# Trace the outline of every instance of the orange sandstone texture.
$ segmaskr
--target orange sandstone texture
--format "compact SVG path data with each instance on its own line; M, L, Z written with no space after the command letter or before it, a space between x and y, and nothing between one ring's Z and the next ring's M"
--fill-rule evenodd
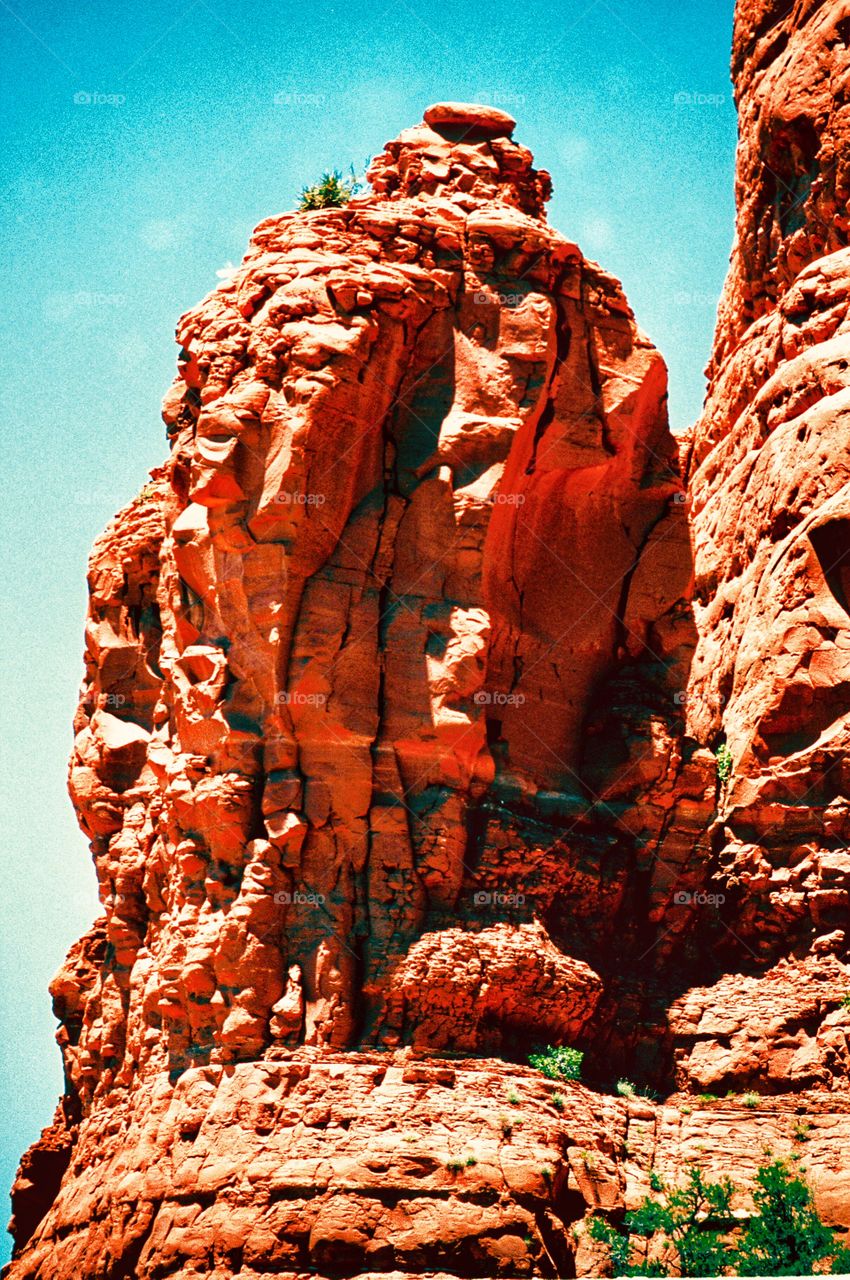
M686 500L666 416L665 365L636 325L618 283L544 222L549 178L511 137L514 121L489 107L438 104L372 163L372 190L343 209L279 216L258 227L242 268L179 324L180 377L165 399L171 458L96 544L91 563L86 677L77 718L70 790L93 852L105 910L52 984L67 1086L53 1125L24 1159L13 1196L17 1250L8 1279L317 1276L552 1276L596 1273L602 1262L580 1224L595 1209L617 1215L647 1193L651 1168L672 1179L690 1159L749 1184L765 1144L786 1155L807 1116L806 1160L825 1219L850 1228L846 916L850 801L842 799L842 652L850 635L829 567L816 592L817 528L841 496L841 355L847 329L841 248L778 226L773 253L758 259L772 205L744 201L706 413L686 447L692 495ZM789 15L742 3L735 37L743 129L767 127L755 98L788 105L778 77L827 95L837 131L840 48L805 40L835 6L800 5ZM521 1063L534 1041L585 1047L587 1084L554 1085ZM669 1101L611 1097L618 1074L651 1085ZM693 1094L744 1089L763 1095L756 1113L734 1099L702 1105ZM714 751L725 734L734 756L732 780L718 780ZM748 135L740 152L743 182L760 144ZM810 544L786 571L777 551Z
M768 969L783 956L805 952L846 958L850 880L850 776L847 765L850 725L850 248L848 141L850 134L850 7L840 3L739 3L733 60L741 121L736 242L721 308L705 412L693 435L688 464L696 583L694 607L698 636L687 703L689 731L702 742L727 741L734 767L712 835L716 858L714 885L726 898L730 969L755 960ZM828 988L814 966L792 1035L827 1036L818 1026L828 1009L815 995ZM765 981L772 993L786 983L774 970ZM836 1041L847 1067L844 1031Z

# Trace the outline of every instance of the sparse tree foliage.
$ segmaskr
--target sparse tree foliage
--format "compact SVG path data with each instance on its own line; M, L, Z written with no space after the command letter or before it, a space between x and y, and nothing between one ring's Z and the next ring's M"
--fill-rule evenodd
M826 1274L845 1274L850 1272L850 1249L837 1243L834 1231L821 1222L814 1206L811 1191L804 1178L778 1159L761 1167L756 1176L757 1185L752 1194L758 1215L749 1221L735 1254L735 1275L748 1276Z
M847 1273L850 1269L850 1250L838 1242L834 1231L821 1222L813 1204L811 1191L804 1178L779 1159L760 1166L752 1195L756 1213L741 1226L732 1215L731 1206L736 1189L727 1177L716 1184L706 1180L697 1165L689 1166L685 1185L669 1192L657 1177L652 1183L660 1198L646 1197L640 1206L626 1215L621 1228L598 1216L589 1220L589 1234L607 1247L614 1276L762 1276Z

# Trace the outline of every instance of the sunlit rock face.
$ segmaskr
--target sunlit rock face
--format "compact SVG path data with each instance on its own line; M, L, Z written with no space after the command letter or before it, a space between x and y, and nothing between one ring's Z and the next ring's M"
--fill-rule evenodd
M716 838L719 857L718 887L737 902L729 922L739 937L738 958L755 952L764 962L817 943L819 951L845 956L850 880L850 779L846 763L850 732L850 249L848 141L850 10L841 3L772 4L763 1L738 5L733 61L740 115L737 237L721 307L706 408L694 434L689 476L696 575L695 615L699 634L688 701L690 729L703 741L727 739L734 765Z
M85 669L70 775L71 794L94 855L105 913L73 949L52 986L67 1083L54 1124L24 1158L14 1192L17 1255L8 1280L302 1276L524 1276L597 1274L602 1260L580 1224L587 1214L636 1206L654 1169L671 1179L697 1154L708 1172L751 1182L764 1142L789 1150L802 1110L822 1213L848 1226L846 969L842 931L844 802L806 795L823 745L803 745L804 777L791 804L788 766L764 751L765 690L795 688L797 664L820 675L818 706L841 706L841 627L815 645L820 610L839 608L843 570L826 567L819 595L798 572L771 571L772 484L840 487L841 450L822 432L828 466L797 450L771 458L804 385L814 387L844 329L841 253L809 257L794 288L772 283L756 318L747 234L767 208L743 205L706 414L684 449L692 487L686 495L667 418L665 364L635 323L619 284L544 221L550 178L513 139L514 120L491 107L443 102L372 161L369 192L342 208L277 216L258 226L241 268L178 324L179 375L164 402L170 457L94 546ZM736 39L743 123L772 63L757 52L770 18L741 4ZM554 1085L523 1064L533 1043L582 1046L587 1084ZM820 565L843 526L810 498L812 554ZM685 1104L684 1095L743 1087L765 1094L758 1116L736 1102ZM618 1074L655 1087L669 1103L611 1096ZM782 858L748 833L782 816ZM790 734L781 716L809 721L792 693L770 732ZM812 423L835 396L811 394L798 411ZM789 362L809 352L816 363L802 384ZM733 754L732 778L714 759L724 735ZM814 271L818 305L798 306Z
M690 568L674 445L666 424L664 363L636 327L619 286L542 220L548 184L499 112L447 104L389 146L371 167L374 192L341 209L280 216L259 226L242 268L179 323L180 377L166 398L170 462L98 544L92 561L87 673L71 770L71 791L93 844L105 901L108 959L96 983L99 1008L66 1055L84 1098L145 1072L256 1058L272 1045L403 1044L413 1037L442 1049L455 1041L496 1049L532 1006L541 1030L576 1037L598 1004L603 981L586 960L565 952L538 920L533 942L524 943L539 895L557 896L560 921L572 915L570 883L525 882L558 841L560 860L573 863L563 831L595 798L584 777L583 741L595 695L617 671L643 663L662 686L690 634L672 610L688 593ZM513 963L488 974L491 997L432 1022L430 982L445 994L445 973L490 946L536 957L525 989Z

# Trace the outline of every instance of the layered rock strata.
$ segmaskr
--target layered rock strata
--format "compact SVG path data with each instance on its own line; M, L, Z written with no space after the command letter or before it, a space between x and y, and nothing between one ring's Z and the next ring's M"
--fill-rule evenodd
M695 568L694 610L698 634L687 703L689 729L702 743L726 743L733 768L712 837L717 859L714 884L725 897L729 966L767 972L764 995L754 986L752 1000L771 1004L779 991L800 993L790 1034L773 1053L774 1064L786 1061L794 1038L822 1044L811 1069L829 1074L832 1011L822 958L830 957L839 982L845 981L850 908L850 779L846 767L850 732L850 602L846 590L850 565L850 309L850 236L847 146L850 12L846 4L800 3L791 6L741 3L738 7L733 62L741 124L738 169L739 213L731 268L722 300L705 411L694 432L688 461ZM793 988L781 960L810 952L805 979L795 973ZM835 1043L846 1073L846 1035L841 1022Z
M690 1158L749 1183L763 1148L804 1153L824 1218L850 1228L846 923L845 650L842 430L847 372L846 274L839 153L847 61L838 6L739 4L734 52L742 126L739 229L702 420L685 441L686 495L666 414L666 372L614 280L545 223L549 178L512 138L513 120L489 108L439 103L372 162L371 193L338 208L265 221L235 275L179 322L179 378L164 401L171 457L100 539L91 558L86 669L70 775L72 798L92 846L104 911L52 984L67 1087L53 1126L24 1159L14 1195L17 1256L8 1277L375 1275L517 1276L591 1274L601 1266L581 1221L597 1209L615 1217L646 1193L652 1168L673 1179ZM810 119L818 141L809 186L786 174L795 207L766 194L789 119ZM521 1063L534 1041L582 1046L588 1085L553 1086ZM667 1103L611 1097L618 1073L655 1088ZM759 1109L696 1096L743 1089L759 1094Z

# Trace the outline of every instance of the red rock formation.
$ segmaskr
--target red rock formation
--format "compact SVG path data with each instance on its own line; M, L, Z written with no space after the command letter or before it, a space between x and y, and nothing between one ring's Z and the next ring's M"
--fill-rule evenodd
M25 1159L14 1195L17 1254L9 1278L342 1275L534 1276L593 1273L601 1261L577 1223L593 1209L619 1213L647 1192L651 1167L671 1177L690 1159L748 1182L768 1137L779 1154L793 1148L799 1111L809 1116L807 1154L824 1216L849 1227L850 1176L840 1156L848 1135L844 829L841 574L842 475L830 432L841 426L844 254L762 197L744 201L705 415L688 446L692 501L685 502L666 416L665 365L637 327L619 285L544 222L549 184L500 111L441 103L372 162L372 191L343 208L274 217L258 227L242 268L179 324L180 376L164 402L171 458L94 547L86 661L69 785L94 856L105 911L52 985L68 1086L53 1127ZM833 42L804 44L830 7L806 4L785 17L741 3L735 42L742 118L741 180L765 153L758 131L791 100L781 76L800 88L842 62ZM549 1082L520 1063L534 1040L586 1047L589 1082L611 1093L618 1071L673 1093L665 1106ZM742 1086L766 1095L758 1115L734 1101L701 1106L698 1091ZM823 211L842 191L837 172L797 203ZM734 775L719 791L713 750L726 734ZM839 111L833 107L819 135L837 144ZM693 606L690 517L698 571ZM841 102L835 76L822 101Z
M757 1005L785 1004L781 1049L755 1040L745 1055L757 1075L787 1078L841 1079L848 1068L846 1029L819 955L846 959L850 876L850 782L846 761L850 732L850 611L845 580L850 572L850 474L846 457L850 428L850 227L847 204L850 180L847 158L850 10L841 3L739 5L733 58L741 120L738 172L739 208L736 243L721 310L705 413L694 434L690 466L696 577L695 615L699 634L688 699L689 729L703 742L727 741L734 767L712 838L717 852L714 888L726 896L726 968L768 969L783 957L795 956L804 966L794 974L779 965L750 996ZM709 1071L740 1068L741 1056L728 1042ZM709 1008L722 987L700 997ZM846 984L846 968L828 970Z
M505 133L509 119L480 108L468 113L473 141L454 138L465 109L443 107L391 145L370 170L376 192L343 208L273 219L259 227L243 267L180 324L181 378L165 399L172 459L99 544L92 560L88 668L71 771L71 792L93 846L107 914L108 958L91 988L79 1038L65 1047L70 1074L86 1103L147 1070L256 1059L276 1040L340 1047L364 1041L497 1049L530 1004L539 1034L576 1038L595 1010L603 983L586 962L560 951L540 921L528 932L541 893L564 904L574 892L574 866L543 877L534 863L565 854L563 815L585 816L591 799L580 775L581 736L596 689L620 669L681 658L682 629L669 614L690 586L672 441L666 425L664 364L636 328L619 287L541 220L546 181ZM438 954L448 964L474 962L486 973L487 999L471 971L467 1009L447 1007L438 1033L427 1010L447 997ZM609 928L629 880L624 867L593 931ZM643 781L678 772L666 739ZM66 974L56 1001L76 1018L81 992ZM525 982L510 958L538 954ZM714 785L704 769L694 781L697 797Z

